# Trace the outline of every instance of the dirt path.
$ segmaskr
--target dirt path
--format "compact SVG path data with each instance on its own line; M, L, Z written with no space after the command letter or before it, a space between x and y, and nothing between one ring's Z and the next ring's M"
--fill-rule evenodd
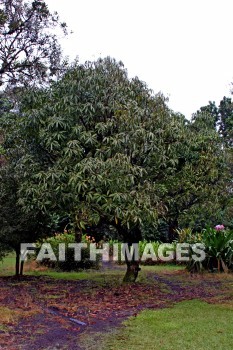
M19 281L12 278L0 278L0 306L8 308L22 316L16 323L14 318L6 324L6 329L0 329L0 349L15 350L49 350L60 349L82 350L79 340L81 333L87 336L92 332L106 331L110 328L119 326L124 319L134 315L146 308L159 308L168 307L179 301L191 299L201 299L210 302L221 302L226 303L232 301L232 290L233 276L224 279L220 276L209 275L192 277L184 271L173 271L175 272L148 273L148 281L127 285L119 284L114 276L103 283L85 280L75 281L56 280L45 277L25 277Z

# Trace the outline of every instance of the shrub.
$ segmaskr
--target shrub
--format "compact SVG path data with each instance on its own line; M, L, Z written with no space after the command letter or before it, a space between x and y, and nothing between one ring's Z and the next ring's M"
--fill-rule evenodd
M202 233L200 233L192 232L194 231L190 228L182 228L184 229L177 230L178 237L177 241L180 243L190 243L188 244L202 243Z
M74 249L68 247L68 243L75 243L75 236L73 232L64 232L64 233L56 234L54 236L44 239L37 244L37 250L39 251L42 244L45 243L49 243L51 246L56 257L58 257L59 251L59 244L64 243L66 247L66 257L65 261L53 261L46 259L39 263L52 268L59 269L63 271L76 271L82 269L98 269L99 267L100 257L97 256L97 261L90 261L90 243L94 243L94 239L86 235L82 235L82 243L87 243L87 248L83 248L81 257L82 257L81 261L75 261L74 256Z
M191 260L187 266L188 270L193 271L199 271L203 269L207 269L213 271L216 269L220 272L222 271L227 272L231 269L233 269L233 231L225 229L224 225L218 225L213 228L208 228L204 229L201 233L193 233L190 229L186 229L178 231L179 239L182 242L186 241L188 243L196 243L200 242L204 244L205 248L206 258L203 262L198 262ZM192 255L192 251L190 251L190 256Z

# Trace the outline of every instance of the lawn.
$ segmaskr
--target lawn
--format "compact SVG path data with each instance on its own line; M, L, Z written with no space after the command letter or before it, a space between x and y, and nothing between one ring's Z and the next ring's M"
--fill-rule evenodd
M150 310L146 310L140 313L137 317L133 317L125 322L123 327L116 331L103 336L90 336L87 342L83 336L83 339L86 349L119 350L125 349L130 350L148 350L178 350L182 349L195 350L204 350L208 349L215 350L232 350L233 346L233 332L232 328L233 320L233 311L229 308L218 305L213 305L197 300L181 302L173 307L154 311Z
M82 279L93 280L98 280L103 281L106 279L106 275L110 273L110 274L117 275L122 280L125 272L125 266L121 265L118 266L118 269L114 270L110 270L106 269L106 271L90 270L81 271L77 272L74 271L68 272L57 271L52 269L37 267L35 262L29 260L25 262L24 270L26 275L35 276L47 276L55 279L70 280L78 280ZM184 266L180 265L170 264L159 264L154 266L143 266L143 270L142 274L139 274L139 279L146 278L145 273L149 272L160 271L170 271L183 270ZM15 254L11 253L0 262L0 276L9 276L14 275L15 265Z
M15 262L15 255L14 253L10 253L1 261L0 262L0 276L6 275L10 275L14 274Z

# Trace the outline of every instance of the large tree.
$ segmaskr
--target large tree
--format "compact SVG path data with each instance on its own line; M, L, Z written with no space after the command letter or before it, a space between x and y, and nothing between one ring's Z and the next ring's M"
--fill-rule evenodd
M40 0L31 1L15 0L0 0L0 84L1 88L0 105L0 118L2 122L11 123L12 119L11 111L18 109L17 104L24 87L33 85L37 86L51 81L54 77L58 77L63 72L65 68L62 61L61 49L57 37L54 30L60 27L61 31L66 35L66 23L60 23L59 18L57 13L51 14L45 2ZM12 139L14 133L12 129L10 134L6 135L7 130L4 127L0 129L0 175L1 179L0 194L0 249L2 254L9 249L14 249L16 252L16 274L19 274L19 252L20 242L26 241L30 242L40 235L41 231L41 222L36 224L37 218L42 217L38 212L23 213L22 208L18 204L18 192L20 173L16 171L15 165L21 154L17 145L13 153L9 155L6 151ZM7 137L7 142L2 146Z
M37 89L27 93L22 101L18 113L12 114L13 121L5 123L3 127L10 136L5 140L6 148L10 158L14 157L14 152L20 148L21 156L17 161L17 167L23 174L20 184L18 203L26 210L40 210L46 213L53 211L62 215L68 213L77 231L94 227L102 228L107 225L115 228L119 236L130 245L140 239L143 228L157 224L159 218L166 220L170 227L170 238L172 239L180 216L192 207L212 198L218 198L218 193L213 191L213 186L217 186L221 180L221 174L218 170L222 159L219 155L218 136L215 131L208 133L199 131L181 115L173 113L166 105L166 101L162 95L154 95L139 78L129 79L122 63L107 58L83 65L76 65L70 69L60 81L45 89ZM124 280L135 280L140 266L137 261L127 261L127 272Z
M61 51L57 37L54 33L54 28L60 27L65 34L66 32L66 24L60 23L57 13L51 14L45 2L41 0L26 1L22 0L0 0L0 85L7 83L13 85L33 83L40 83L50 80L52 76L56 74L63 69L61 62Z

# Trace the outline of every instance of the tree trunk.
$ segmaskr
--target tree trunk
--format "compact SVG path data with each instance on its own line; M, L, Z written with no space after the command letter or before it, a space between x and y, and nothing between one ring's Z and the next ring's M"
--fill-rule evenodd
M20 270L20 250L18 247L15 249L16 253L16 257L15 270L15 276L19 276Z
M24 262L25 261L21 261L20 264L20 276L24 275L23 274Z
M134 283L136 280L138 276L138 272L142 269L139 266L139 256L138 257L135 251L133 251L132 257L133 258L129 260L126 253L125 254L125 258L127 266L127 269L125 275L123 279L123 282L130 282ZM134 243L138 244L140 239L137 235L137 232L136 231L133 237L135 238L135 242ZM129 251L132 245L132 242L128 243L127 243ZM139 255L139 251L138 250L138 255ZM138 248L139 250L139 247Z
M77 243L81 243L82 239L82 230L81 232L76 226L74 230L75 232L75 242Z
M122 226L119 223L115 226L118 232L119 236L123 237L124 241L128 246L129 252L131 247L135 242L137 245L142 238L141 231L139 227L134 227L133 229L129 230ZM141 269L139 266L139 257L135 256L135 250L134 252L131 259L128 259L126 252L125 255L125 259L127 267L127 269L125 275L123 279L123 282L129 282L134 283L138 277L138 273ZM139 256L139 251L138 254Z
M169 224L168 239L169 243L173 242L177 237L178 236L176 231L178 228L178 221L179 220L175 219L171 221L170 220Z
M123 279L123 282L135 282L138 276L138 272L141 270L139 266L139 261L128 261L127 264L127 269L125 275Z

